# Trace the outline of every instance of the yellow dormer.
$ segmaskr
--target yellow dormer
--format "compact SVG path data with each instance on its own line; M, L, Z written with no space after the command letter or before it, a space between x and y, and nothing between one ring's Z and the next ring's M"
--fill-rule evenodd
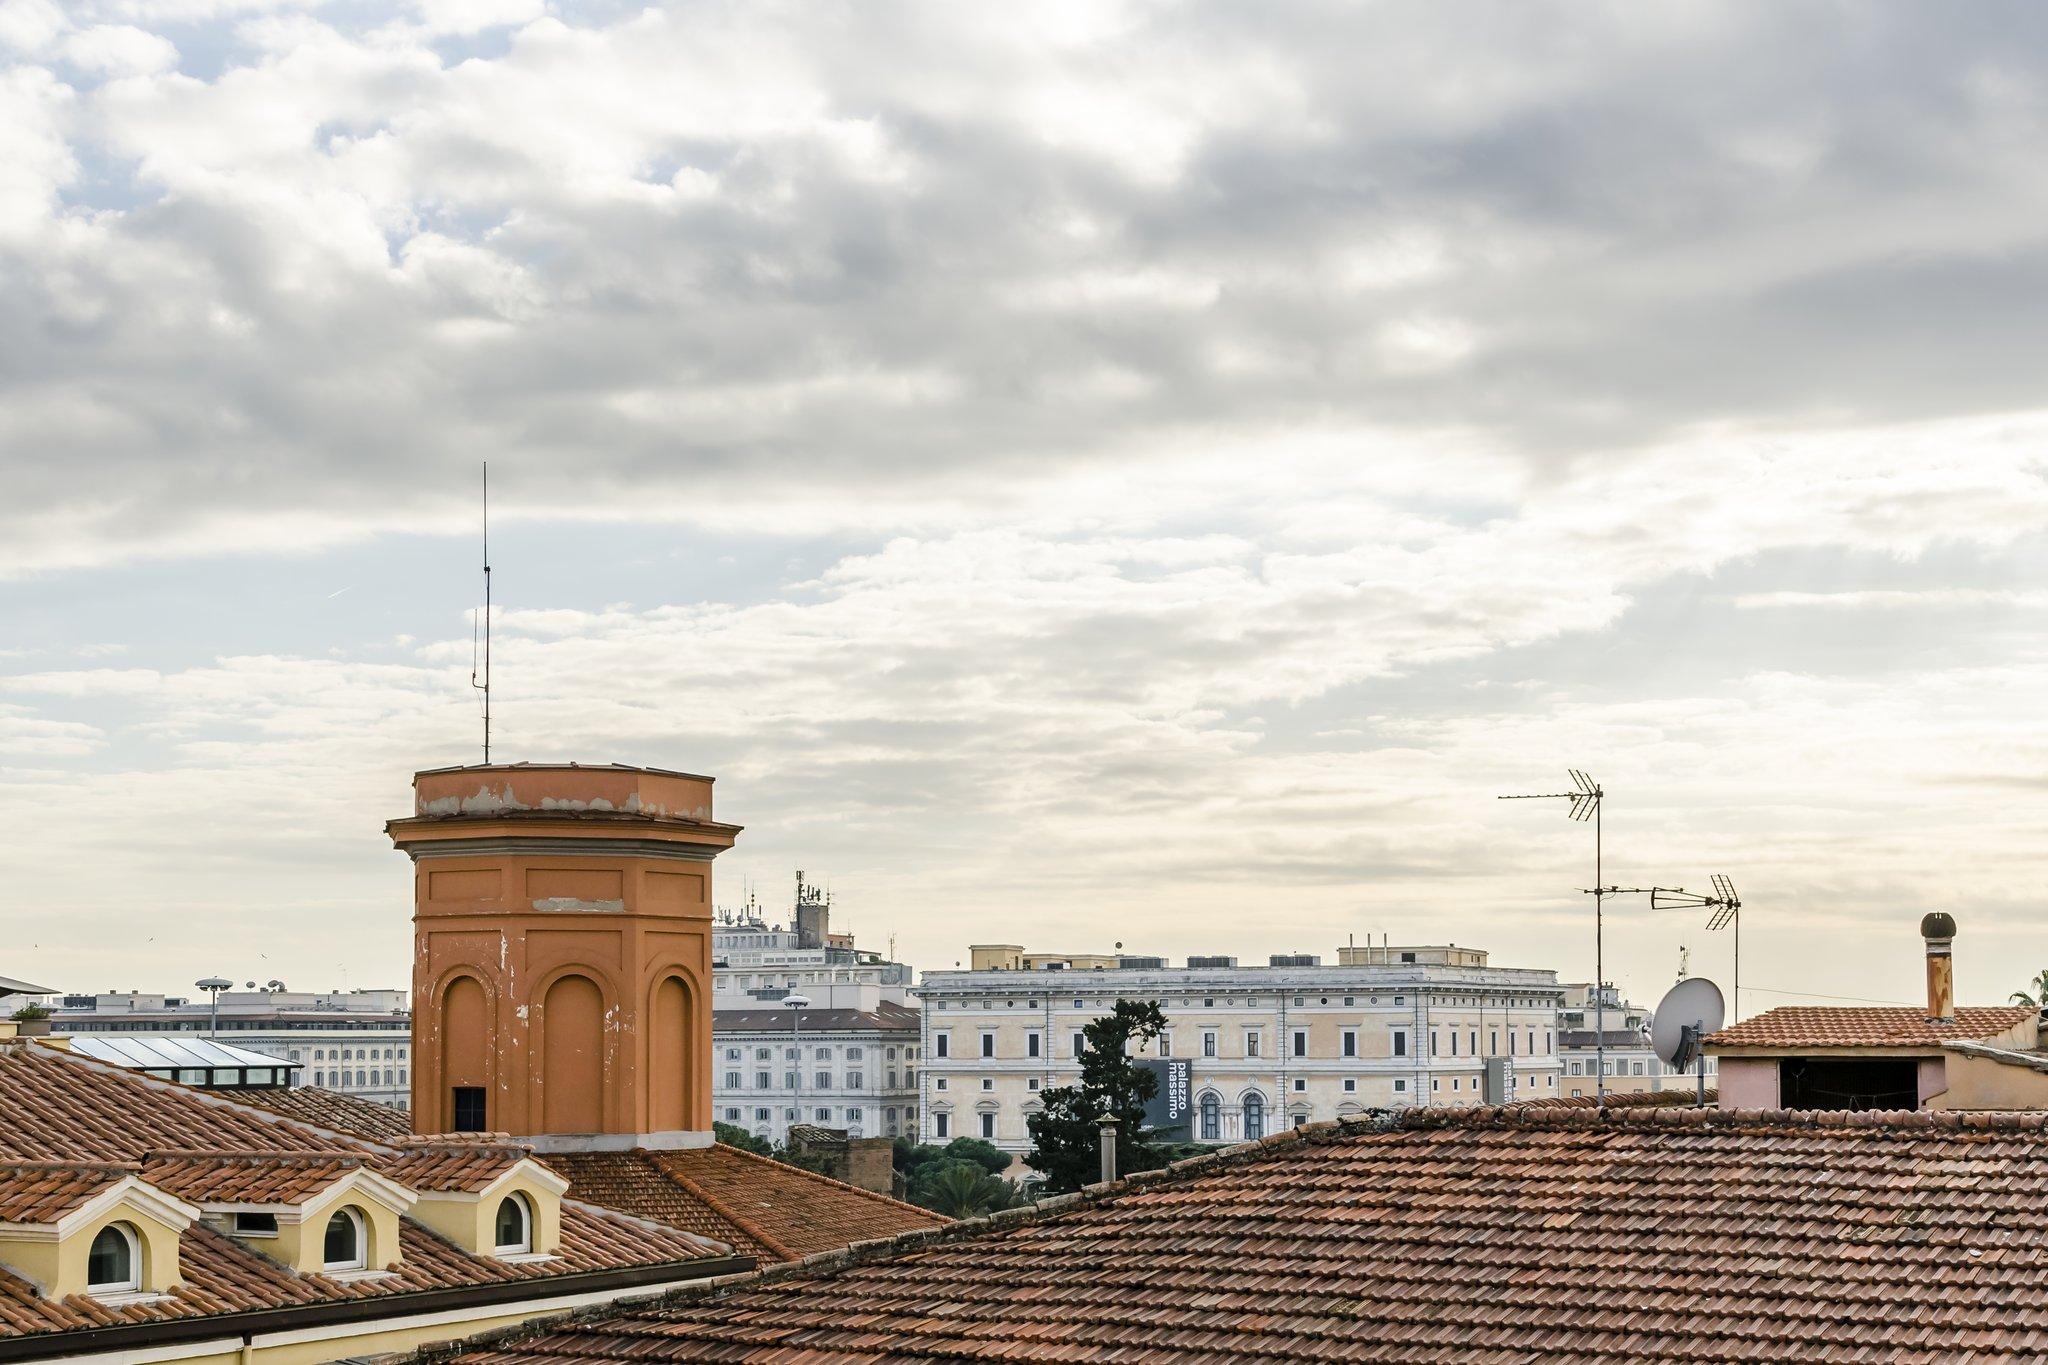
M46 1165L0 1170L0 1183L12 1196L14 1219L0 1223L0 1263L37 1286L42 1295L56 1300L83 1293L113 1304L165 1293L181 1284L179 1252L181 1233L201 1216L199 1209L143 1182L133 1174L108 1169ZM40 1195L31 1202L20 1198L25 1184L37 1187Z
M441 1188L417 1188L418 1199L411 1216L460 1248L473 1254L503 1258L545 1257L558 1253L561 1242L561 1200L570 1183L532 1158L522 1154L488 1175L432 1182Z
M234 1230L245 1244L299 1272L349 1278L389 1271L401 1263L400 1219L413 1205L413 1192L364 1167L350 1172L300 1204L274 1208L276 1232L265 1237L241 1225Z

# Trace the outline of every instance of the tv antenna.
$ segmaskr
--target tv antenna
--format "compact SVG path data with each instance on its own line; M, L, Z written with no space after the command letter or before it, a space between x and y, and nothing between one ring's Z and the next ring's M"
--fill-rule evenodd
M1603 847L1602 814L1605 790L1582 770L1568 769L1575 790L1567 792L1500 796L1502 800L1566 800L1568 819L1582 823L1590 820L1595 830L1595 884L1590 893L1595 897L1596 923L1596 967L1593 993L1596 1017L1596 1100L1604 1102L1606 1071L1605 1061L1604 900L1610 890L1603 883Z
M491 686L492 586L488 534L488 462L484 461L482 471L482 535L484 602L481 624L481 681L479 681L477 623L473 620L473 637L471 686L482 694L483 762L489 765L491 753Z
M1705 908L1712 911L1705 928L1712 932L1732 928L1734 935L1734 972L1732 1009L1735 1019L1739 1020L1739 917L1742 904L1729 877L1717 874L1711 877L1712 894L1690 893L1681 887L1607 888L1607 894L1648 894L1652 909Z

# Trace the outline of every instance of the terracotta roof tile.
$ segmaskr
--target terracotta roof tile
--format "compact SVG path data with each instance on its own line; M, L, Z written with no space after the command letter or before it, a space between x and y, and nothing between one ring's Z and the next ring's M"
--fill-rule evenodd
M206 1204L300 1205L367 1163L364 1154L325 1152L234 1152L179 1151L147 1154L142 1164L142 1178L150 1184L188 1202Z
M2000 1035L2036 1014L2035 1008L2024 1006L1958 1008L1955 1020L1944 1024L1927 1020L1924 1009L1900 1007L1834 1007L1790 1006L1775 1008L1709 1035L1705 1043L1717 1047L1937 1047L1950 1040L1979 1039Z
M110 1186L138 1173L137 1166L124 1163L47 1162L0 1165L0 1222L38 1224L54 1222L94 1198Z
M137 1161L150 1150L203 1148L220 1152L292 1150L353 1151L355 1145L247 1108L204 1091L163 1081L28 1042L0 1042L0 1160Z
M381 1164L382 1173L412 1189L473 1192L484 1188L531 1155L530 1148L504 1143L463 1142L438 1139L429 1141L408 1141L400 1147L400 1155Z
M865 1240L947 1223L942 1215L722 1144L697 1149L544 1155L540 1159L571 1181L571 1195L714 1237L761 1259L791 1260Z
M410 1135L410 1114L352 1096L315 1087L236 1092L236 1102L322 1128L373 1141L396 1141Z
M461 1187L484 1169L502 1170L526 1154L524 1147L466 1139L402 1148L349 1139L323 1127L298 1124L215 1095L27 1043L0 1043L0 1219L49 1222L122 1177L133 1175L171 1195L201 1203L292 1203L356 1169L412 1175ZM201 1222L181 1233L182 1285L165 1298L110 1306L83 1295L56 1303L40 1297L31 1283L0 1266L0 1338L117 1323L135 1323L518 1280L543 1281L563 1275L636 1266L680 1264L728 1253L718 1242L567 1199L562 1204L562 1246L554 1258L516 1262L466 1253L410 1219L401 1219L402 1262L392 1276L350 1281L294 1274Z
M1022 1210L773 1268L740 1281L672 1293L655 1306L518 1332L461 1356L463 1365L541 1365L599 1360L787 1363L1042 1360L1152 1365L1346 1359L1417 1365L1609 1362L1613 1365L1741 1365L1785 1359L1873 1362L2026 1362L2048 1357L2048 1287L2041 1284L2037 1221L2048 1192L2048 1114L1765 1114L1643 1104L1635 1107L1428 1111L1302 1129Z

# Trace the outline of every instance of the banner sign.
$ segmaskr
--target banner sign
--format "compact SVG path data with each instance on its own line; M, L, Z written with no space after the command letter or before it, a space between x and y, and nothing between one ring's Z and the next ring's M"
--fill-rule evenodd
M1138 1064L1154 1076L1157 1087L1146 1108L1145 1121L1147 1127L1169 1137L1177 1130L1183 1135L1191 1129L1193 1118L1192 1063L1190 1059L1168 1058L1164 1059L1139 1059Z

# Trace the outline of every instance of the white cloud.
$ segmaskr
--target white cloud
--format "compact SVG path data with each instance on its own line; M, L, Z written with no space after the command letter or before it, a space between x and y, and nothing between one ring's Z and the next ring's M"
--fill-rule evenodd
M62 42L61 53L66 62L86 72L107 77L150 75L174 68L178 61L178 50L169 40L131 25L96 25L73 33Z

